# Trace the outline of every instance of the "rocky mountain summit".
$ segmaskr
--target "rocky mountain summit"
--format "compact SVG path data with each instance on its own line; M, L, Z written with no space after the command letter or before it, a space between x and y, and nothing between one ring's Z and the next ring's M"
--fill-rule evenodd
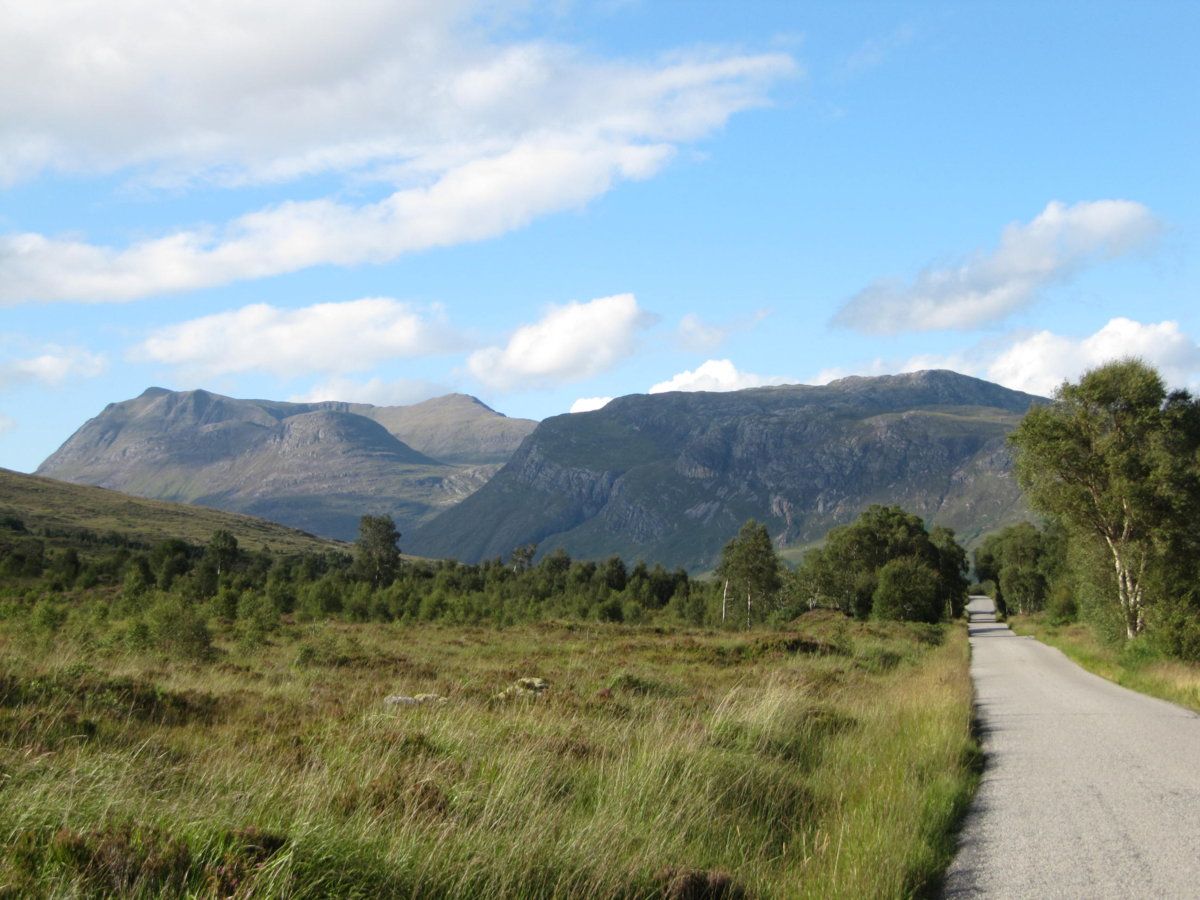
M829 528L851 521L870 503L896 503L936 523L954 527L965 541L1028 514L1016 485L1005 438L1037 397L948 371L927 371L895 376L846 378L823 386L779 386L724 393L689 392L623 396L594 412L552 417L540 423L503 468L484 487L415 530L405 543L415 553L474 561L509 554L515 546L536 542L543 553L560 546L575 556L596 557L611 553L697 569L708 568L743 521L753 517L765 522L780 548L802 546L820 540Z
M477 490L511 454L537 423L502 416L471 396L450 395L403 408L334 402L302 403L234 399L202 390L176 392L152 387L135 399L112 404L86 423L38 468L37 474L69 482L96 485L144 497L184 502L254 515L330 537L352 540L363 513L393 515L403 532Z

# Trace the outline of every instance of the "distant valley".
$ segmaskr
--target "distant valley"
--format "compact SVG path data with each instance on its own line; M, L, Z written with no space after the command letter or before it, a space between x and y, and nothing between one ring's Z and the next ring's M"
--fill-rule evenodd
M765 521L781 549L818 542L830 527L850 521L870 503L896 503L937 523L955 527L965 541L1028 515L1011 472L1005 437L1036 397L952 372L929 371L896 376L846 378L824 386L783 386L724 393L675 393L624 396L595 412L553 417L541 423L505 417L471 396L449 395L406 407L238 400L204 391L173 392L153 387L136 399L108 405L38 468L41 476L248 514L337 539L353 539L362 513L393 515L402 532L405 551L472 561L509 554L515 546L537 542L542 553L561 546L574 556L599 558L613 553L703 571L745 518Z

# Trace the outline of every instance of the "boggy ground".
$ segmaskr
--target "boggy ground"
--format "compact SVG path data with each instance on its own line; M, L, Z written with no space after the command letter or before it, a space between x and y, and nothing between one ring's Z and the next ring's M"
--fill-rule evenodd
M914 895L932 890L953 852L953 830L975 784L966 641L962 627L849 622L836 614L814 612L782 631L724 632L563 622L506 629L344 624L286 625L257 647L220 641L215 661L190 662L127 652L117 643L37 639L9 624L0 635L0 891L7 896L96 895L518 897L853 897ZM496 696L525 675L545 678L550 687L538 696ZM385 697L425 693L447 698L421 705L386 704Z

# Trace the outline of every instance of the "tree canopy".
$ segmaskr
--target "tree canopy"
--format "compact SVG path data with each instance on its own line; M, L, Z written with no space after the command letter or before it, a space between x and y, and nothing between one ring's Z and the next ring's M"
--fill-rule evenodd
M399 571L401 556L398 544L401 536L391 516L385 515L377 516L365 515L360 518L359 534L355 544L355 565L360 575L374 587L382 587L391 584Z
M797 575L799 589L810 605L833 606L860 618L867 618L873 611L881 571L891 560L913 559L934 574L931 603L938 607L937 619L947 612L955 616L961 613L966 595L966 552L956 541L952 530L940 526L928 533L922 519L896 506L873 505L863 512L854 523L831 530L823 546L808 553Z
M1185 391L1168 392L1158 372L1140 361L1126 359L1085 372L1078 383L1064 383L1056 393L1054 404L1032 408L1010 438L1017 452L1017 476L1032 505L1076 531L1101 542L1108 552L1115 579L1114 601L1119 605L1127 637L1135 637L1145 629L1147 601L1146 586L1152 570L1168 553L1194 541L1194 518L1200 507L1200 470L1196 464L1200 443L1200 405Z
M753 598L757 597L762 601L775 595L781 586L781 564L766 526L752 519L744 523L738 534L725 545L716 573L718 577L726 581L737 597L745 596L747 607L747 625L751 617Z

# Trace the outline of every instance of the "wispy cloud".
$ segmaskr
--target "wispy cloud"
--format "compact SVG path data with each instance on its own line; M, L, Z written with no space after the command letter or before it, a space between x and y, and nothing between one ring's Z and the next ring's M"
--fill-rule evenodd
M685 349L695 352L711 352L719 347L734 334L752 328L768 316L770 310L760 309L749 315L720 323L708 322L693 313L686 314L680 321L677 330L677 337L680 343Z
M315 385L307 391L294 395L290 399L294 402L340 401L372 404L380 406L402 406L416 403L452 392L450 388L440 383L419 379L390 379L374 377L361 381L341 376L334 376Z
M583 302L574 302L549 308L540 320L517 329L503 346L491 346L475 352L468 359L468 371L486 386L501 390L551 387L591 377L605 371L633 353L640 333L655 322L655 317L641 310L633 294L622 294Z
M48 172L121 173L144 184L234 186L332 175L348 184L371 180L386 186L383 200L355 204L334 196L281 203L204 227L181 228L123 245L31 232L0 235L0 303L65 300L119 301L276 275L322 264L345 265L386 261L402 254L495 237L551 213L578 208L622 182L654 176L682 144L708 136L738 111L768 103L770 88L799 71L788 53L695 52L651 63L600 59L569 45L497 38L474 3L402 4L362 0L330 6L266 0L183 7L140 0L116 0L99 6L9 4L0 33L0 183Z
M916 30L910 25L904 24L886 34L868 39L858 46L846 59L838 70L838 75L845 79L861 75L882 65L893 55L911 42L916 34Z
M463 345L445 321L440 307L422 308L390 298L366 298L346 302L317 304L292 310L263 303L193 319L158 329L130 351L131 360L167 364L192 377L209 377L261 371L286 378L315 373L342 373L360 371L385 360L433 355L459 349Z
M1101 200L1067 205L1054 200L1031 222L1010 224L1003 232L998 247L989 253L979 253L954 266L926 268L911 282L876 281L848 300L834 317L834 323L867 333L891 334L896 332L975 328L1001 319L1031 303L1045 286L1066 280L1089 265L1123 255L1147 244L1159 231L1159 222L1143 204L1126 200Z
M0 360L0 389L27 383L34 383L46 386L58 387L72 381L94 377L103 373L107 367L107 358L102 354L97 354L83 348L47 345L32 355Z

